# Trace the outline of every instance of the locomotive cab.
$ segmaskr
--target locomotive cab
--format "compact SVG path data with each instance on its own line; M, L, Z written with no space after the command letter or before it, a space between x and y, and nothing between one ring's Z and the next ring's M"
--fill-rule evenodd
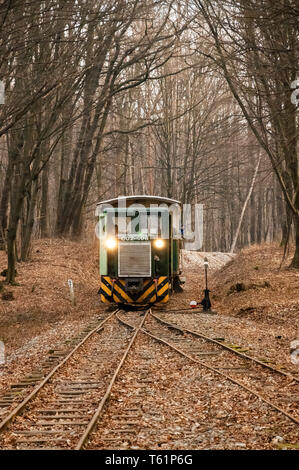
M181 234L180 227L180 202L171 199L146 196L136 196L132 197L124 197L102 202L98 206L98 214L99 218L98 231L100 242L100 272L101 280L100 293L102 302L110 302L120 304L137 304L141 305L167 302L173 285L177 283L181 272L180 261Z

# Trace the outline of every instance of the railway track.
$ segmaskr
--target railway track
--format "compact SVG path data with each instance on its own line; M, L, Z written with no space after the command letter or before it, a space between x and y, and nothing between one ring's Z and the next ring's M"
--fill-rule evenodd
M299 412L297 404L299 393L299 380L290 374L271 366L243 353L239 350L233 348L224 343L188 329L179 327L178 325L166 321L151 312L150 315L158 324L146 325L142 332L167 345L186 357L222 376L250 392L278 411L283 414L295 423L299 425ZM278 390L278 395L272 396L268 395L273 389ZM282 406L287 404L290 409L283 409ZM213 344L213 348L209 347L210 343ZM238 377L245 376L245 380ZM251 362L251 367L247 364Z
M285 429L290 429L291 435L299 422L296 401L292 402L292 397L298 393L298 379L285 372L263 363L220 341L169 322L148 310L141 312L125 312L118 309L105 318L100 317L70 344L66 351L60 350L53 351L40 370L31 376L19 384L20 398L9 396L0 402L11 407L0 424L0 446L6 449L69 449L96 448L121 448L124 442L132 448L142 448L136 436L140 435L142 440L143 427L147 428L147 423L159 422L158 412L151 413L152 396L160 392L154 387L156 370L152 367L155 360L154 348L158 342L165 347L174 358L181 357L183 370L187 364L194 375L205 369L211 381L220 381L228 392L233 387L232 393L252 397L248 400L254 401L253 408L260 407L281 417ZM131 356L138 357L138 365L133 379L137 383L128 382L130 400L120 399L120 403L110 400L113 390L122 387L122 394L127 390L122 384L130 374L123 369L129 365L128 356L134 344L136 348ZM92 433L97 427L102 428L100 444L92 438L97 432ZM152 351L148 355L140 342L146 338ZM102 422L103 416L112 416L112 424ZM185 435L185 441L190 443L191 436ZM208 441L205 446L212 445L210 437ZM242 407L242 401L234 406ZM279 393L273 394L274 388Z
M56 348L50 350L47 357L33 370L29 374L24 377L17 383L13 384L10 388L0 399L0 407L1 415L0 430L3 430L16 414L20 412L30 399L34 397L43 386L46 383L50 380L52 376L76 351L91 336L99 331L109 317L97 316L87 327L76 336L66 340L63 344ZM115 310L112 315L116 313Z
M216 339L211 338L201 333L196 332L167 321L151 313L151 315L159 325L159 327L153 327L145 332L152 334L157 340L161 340L173 347L179 352L187 355L193 360L242 387L262 400L270 406L286 416L295 423L299 425L299 411L297 406L299 395L299 379L290 374L243 353L241 348L232 347L225 343Z
M247 437L266 428L266 433L281 431L291 439L296 441L299 421L287 410L282 409L274 402L265 396L261 396L254 387L242 382L218 368L198 359L198 354L208 359L215 354L219 358L218 351L209 351L201 344L199 349L194 339L172 324L162 325L156 315L150 314L140 331L138 349L134 351L134 360L130 363L131 369L121 377L116 388L114 397L92 438L85 444L87 449L140 449L144 448L159 449L163 444L168 448L180 449L203 448L217 448L217 444L211 437L214 428L221 436L225 443L218 448L237 448L245 445L238 442L239 430L243 426L237 422L244 419ZM164 402L171 409L171 402L175 402L175 411L179 414L177 408L184 401L184 397L189 400L181 414L189 417L190 423L186 425L182 417L182 427L174 426L179 417L171 416L171 426L167 427L164 418ZM120 312L117 317L125 325L132 329L136 328L138 320L134 314L124 315ZM200 396L206 402L196 421L192 415L196 415L197 402ZM229 440L234 433L233 428L237 429L234 445ZM160 374L165 357L166 375ZM119 428L118 419L123 421L125 428ZM160 351L155 344L160 343L164 349ZM160 354L160 361L155 368L154 364ZM214 401L218 404L214 408L209 401ZM174 374L175 378L172 383L169 377ZM230 359L234 356L233 351L229 351ZM270 373L269 368L262 368L266 373ZM263 448L269 449L269 440ZM203 389L199 386L198 381L203 382ZM219 429L219 420L225 419L226 423L220 423ZM234 417L231 407L237 412ZM227 356L224 364L228 367ZM176 386L180 389L176 396ZM181 362L176 358L181 356Z
M52 361L43 363L39 373L46 375L40 380L40 376L32 374L34 381L30 384L33 389L18 401L14 400L8 404L14 406L0 424L0 444L3 449L80 449L91 431L108 399L113 385L142 324L147 316L142 317L140 324L134 331L130 330L118 321L116 315L118 309L106 318L98 318L95 325L91 325L71 342L71 350L67 352L63 351L54 351L51 357ZM26 380L17 385L21 387L29 386ZM2 403L6 404L5 399Z
M227 342L224 338L212 337L208 336L203 332L196 330L192 330L184 325L165 319L161 318L161 316L153 315L160 323L165 325L170 328L176 329L180 332L184 334L189 334L194 337L202 339L230 352L250 362L260 365L260 366L289 379L293 382L299 383L299 378L290 373L284 371L282 366L271 361L266 359L260 359L255 357L251 355L246 354L249 349Z

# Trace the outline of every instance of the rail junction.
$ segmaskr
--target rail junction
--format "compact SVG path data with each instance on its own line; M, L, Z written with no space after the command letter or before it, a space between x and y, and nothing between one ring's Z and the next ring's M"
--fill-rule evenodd
M202 420L192 426L178 427L175 432L168 427L168 443L179 449L183 442L186 447L213 448L213 444L222 446L220 438L211 437L215 419L222 420L218 431L220 436L235 425L239 430L245 406L255 418L255 429L267 429L277 418L290 442L295 442L299 423L299 416L296 398L299 393L299 378L274 366L248 355L244 349L185 327L176 312L147 309L140 311L117 310L97 316L80 334L58 348L51 350L47 358L30 374L17 383L12 385L10 391L0 399L0 445L2 449L43 449L142 448L142 438L159 447L165 440L158 438L158 427L163 428L161 409L163 402L176 401L175 384L167 386L168 376L164 374L164 395L157 391L159 368L156 359L168 364L170 371L176 374L181 372L186 381L186 390L180 390L184 399L190 394L189 410L192 416L192 402L196 408L204 400ZM206 403L209 393L217 394L214 408ZM221 394L232 397L230 405L221 404ZM193 385L188 388L188 382L196 380L203 383L202 388ZM231 413L234 417L230 423Z

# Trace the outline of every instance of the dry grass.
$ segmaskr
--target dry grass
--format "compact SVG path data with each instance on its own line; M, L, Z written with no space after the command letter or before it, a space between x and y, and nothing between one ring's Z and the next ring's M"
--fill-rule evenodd
M239 253L236 258L214 274L212 285L214 308L220 313L237 316L244 318L249 318L254 321L280 325L293 325L294 330L298 326L299 310L299 271L288 267L291 261L291 254L280 269L283 251L277 244L264 244L259 246L252 246ZM244 290L236 291L236 283L243 285Z

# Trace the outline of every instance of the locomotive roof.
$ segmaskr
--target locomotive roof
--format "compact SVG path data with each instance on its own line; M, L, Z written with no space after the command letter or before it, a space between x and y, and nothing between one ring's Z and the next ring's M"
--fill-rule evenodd
M118 204L118 200L129 202L135 202L142 203L146 206L152 203L165 203L170 205L171 204L181 204L181 202L180 201L164 197L155 196L147 195L137 195L135 196L120 196L117 198L115 198L99 202L97 206L105 204L109 204L113 206Z

